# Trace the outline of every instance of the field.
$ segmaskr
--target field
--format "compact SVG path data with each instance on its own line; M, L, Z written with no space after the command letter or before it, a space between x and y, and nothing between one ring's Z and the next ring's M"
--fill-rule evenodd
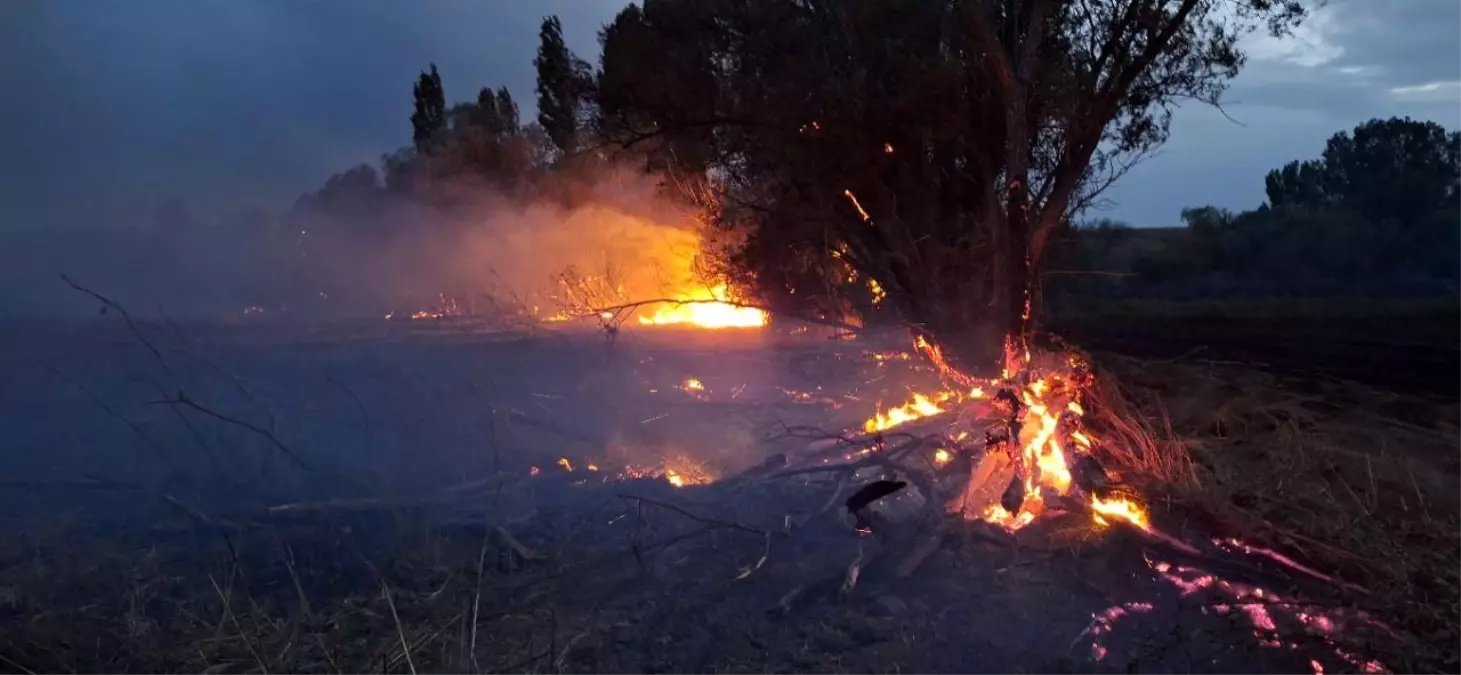
M1457 410L1434 360L1393 381L1277 355L1322 353L1324 328L1284 346L1239 339L1192 354L1174 335L1212 335L1217 326L1155 322L1074 336L1092 343L1108 401L1120 401L1133 428L1112 431L1111 466L1147 503L1161 538L1071 512L1010 534L982 523L917 522L858 537L834 501L841 487L813 473L778 472L766 459L807 453L806 429L856 429L877 405L934 383L919 362L887 356L905 345L895 336L839 341L816 335L628 331L611 344L595 332L503 334L465 323L383 321L310 325L128 325L111 315L86 322L10 323L0 334L0 438L5 439L0 560L0 664L13 671L375 672L1074 671L1328 672L1455 669L1457 628ZM954 477L971 461L962 456L937 472Z
M1432 396L1442 400L1461 400L1461 315L1452 312L1430 312L1414 315L1303 316L1301 311L1282 315L1227 316L1127 314L1075 318L1060 327L1070 338L1089 349L1123 352L1145 358L1188 358L1235 363L1310 379L1333 379L1357 381L1394 392Z

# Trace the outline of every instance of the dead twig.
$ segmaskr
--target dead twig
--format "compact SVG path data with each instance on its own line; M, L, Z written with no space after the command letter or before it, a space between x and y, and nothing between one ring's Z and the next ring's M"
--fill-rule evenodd
M380 582L382 591L390 609L392 617L408 667L412 675L416 675L417 672L410 651L410 647L388 586L383 579Z
M300 469L307 471L318 471L310 463L305 461L293 450L286 445L273 433L249 422L231 417L215 411L192 400L180 389L175 397L156 402L174 406L183 406L223 422L244 428L266 439Z
M643 505L651 505L675 512L694 521L714 527L733 529L757 535L767 535L766 530L745 525L737 522L722 520L700 516L675 505L635 495L619 494L615 496L621 499L630 500Z

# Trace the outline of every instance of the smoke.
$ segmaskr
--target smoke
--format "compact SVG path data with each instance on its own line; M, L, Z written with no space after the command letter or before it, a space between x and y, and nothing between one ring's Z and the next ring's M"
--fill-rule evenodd
M699 285L692 272L700 241L695 209L664 193L653 177L629 170L605 169L587 178L564 179L528 198L513 198L483 185L457 184L448 209L384 194L383 188L332 202L327 210L298 208L278 218L229 223L157 223L135 228L18 232L0 236L0 316L63 316L96 313L96 302L70 289L60 278L62 274L137 311L160 310L173 317L217 319L264 318L309 319L396 316L415 312L552 314L562 308L565 279L575 279L600 302L628 302L665 297Z

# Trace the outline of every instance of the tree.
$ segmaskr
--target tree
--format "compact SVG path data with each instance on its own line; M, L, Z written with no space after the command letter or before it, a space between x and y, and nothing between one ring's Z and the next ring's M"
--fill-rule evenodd
M1323 173L1323 163L1316 161L1299 161L1295 160L1280 168L1270 171L1265 178L1265 191L1270 205L1276 208L1297 204L1314 205L1331 203L1330 196L1326 194Z
M425 152L445 127L447 121L445 96L440 75L433 62L428 72L422 72L413 90L415 105L411 120L413 128L413 143L418 151Z
M591 81L591 67L569 51L562 37L561 23L556 16L548 16L543 20L540 30L540 44L534 63L537 72L538 122L561 152L570 154L576 151L580 140L581 124L580 116Z
M1433 122L1419 122L1406 117L1384 120L1374 119L1357 126L1352 132L1340 132L1329 138L1320 160L1293 162L1268 174L1265 181L1269 203L1275 207L1290 205L1319 206L1345 206L1375 223L1390 219L1406 229L1417 227L1436 211L1453 208L1461 197L1461 136Z
M901 0L813 0L747 3L730 0L646 0L642 8L629 7L605 30L598 106L612 117L603 132L627 145L673 139L698 139L707 157L707 180L720 196L716 224L747 234L733 264L767 297L803 297L829 291L852 301L863 281L872 280L886 292L886 302L916 334L934 340L959 370L988 370L1026 342L1039 309L1035 277L1052 236L1133 163L1165 141L1172 104L1184 100L1215 102L1245 61L1236 48L1238 37L1261 26L1282 34L1304 14L1297 0L970 0L942 3ZM826 284L844 265L856 273L857 283Z

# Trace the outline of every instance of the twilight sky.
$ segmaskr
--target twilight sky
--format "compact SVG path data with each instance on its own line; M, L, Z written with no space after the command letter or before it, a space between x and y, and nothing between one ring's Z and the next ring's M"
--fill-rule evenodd
M333 173L408 143L412 85L415 74L433 60L442 72L449 101L468 99L480 87L506 85L531 117L538 23L545 14L559 14L571 49L590 62L597 58L596 33L626 2L616 0L2 0L0 9L0 126L6 137L0 155L0 229L118 223L146 217L163 198L177 195L197 214L225 215L253 205L277 211ZM1280 42L1262 36L1249 41L1250 63L1226 97L1227 120L1215 110L1193 106L1178 112L1170 144L1108 193L1113 205L1104 215L1139 225L1175 225L1182 207L1209 203L1241 210L1261 202L1263 173L1290 160L1317 156L1328 136L1373 117L1407 115L1461 129L1461 0L1331 0L1292 38Z

